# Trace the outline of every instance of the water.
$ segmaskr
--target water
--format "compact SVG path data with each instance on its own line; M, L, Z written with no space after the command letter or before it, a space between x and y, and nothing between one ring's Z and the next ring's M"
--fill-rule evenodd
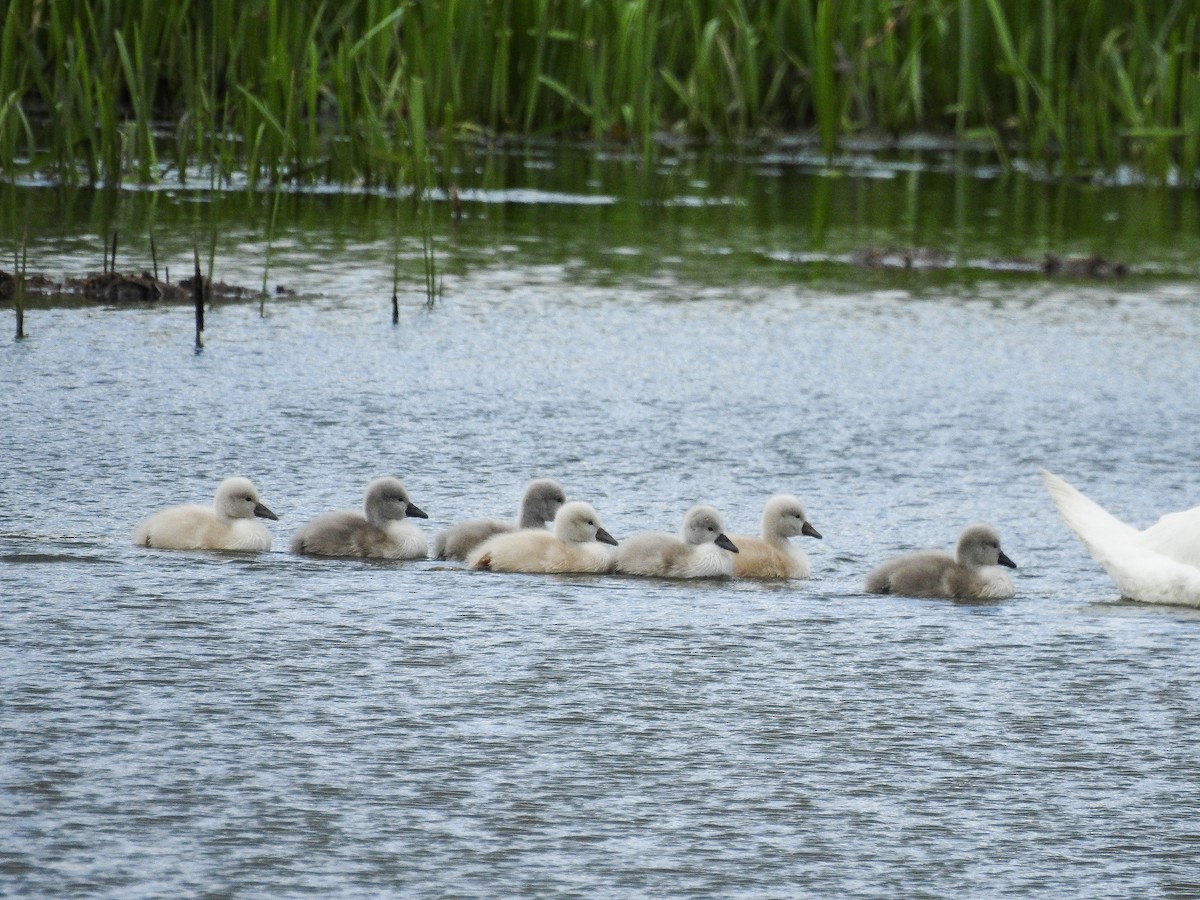
M0 560L1 890L20 895L302 894L723 896L1048 895L1111 897L1195 895L1200 785L1189 764L1200 722L1199 612L1126 603L1057 517L1035 473L1048 466L1136 525L1199 502L1200 309L1186 261L1195 229L1137 239L1117 225L1051 227L1019 250L973 202L962 238L967 255L1102 250L1169 274L1105 283L799 266L787 254L912 241L893 224L831 214L824 238L752 196L802 195L811 175L768 171L697 190L708 203L651 203L615 192L608 163L564 190L553 168L524 167L538 203L485 194L441 243L447 293L431 311L409 290L398 329L388 323L392 250L385 200L302 195L272 241L272 273L300 295L212 309L203 352L192 352L190 310L42 303L27 316L28 340L0 346ZM325 508L357 505L366 481L384 472L401 476L434 530L474 514L511 515L527 478L551 474L595 505L614 536L674 527L693 501L717 504L735 531L752 531L768 494L799 494L824 541L805 540L815 577L788 585L489 575L434 561L382 564L294 559L284 551L292 531ZM864 572L887 555L921 546L950 546L963 523L992 522L1018 568L1014 600L965 605L861 594ZM256 557L144 551L128 543L138 518L165 504L208 498L221 476L248 473L277 514L275 552ZM87 269L106 216L57 212L41 188L22 188L17 199L41 223L30 267L71 273ZM219 277L252 285L262 278L265 238L253 215L223 220ZM221 217L240 200L180 195L122 200L131 256L143 252L129 221ZM180 227L158 238L175 267L191 253ZM1128 193L1083 187L1099 208L1123 209ZM833 192L875 192L868 179L845 177ZM1062 187L1021 185L1039 205ZM961 232L922 205L933 232ZM406 237L405 272L419 265ZM962 189L1002 191L978 178Z

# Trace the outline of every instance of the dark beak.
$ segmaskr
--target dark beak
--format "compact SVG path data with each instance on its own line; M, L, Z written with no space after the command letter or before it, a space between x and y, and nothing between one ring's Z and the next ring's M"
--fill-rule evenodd
M423 518L427 519L428 515L413 503L409 502L406 507L406 515L410 517Z
M610 533L606 531L603 527L597 528L596 539L597 541L614 546L618 545L617 540L612 537Z
M998 558L998 564L1011 568L1017 568L1016 564L1002 551L999 551Z
M720 547L737 554L739 551L737 547L724 533L720 533L715 540L715 544Z
M254 509L254 516L274 520L278 521L278 516L263 504L260 502L255 504Z
M818 539L823 539L821 533L806 520L802 527L802 534L811 537Z

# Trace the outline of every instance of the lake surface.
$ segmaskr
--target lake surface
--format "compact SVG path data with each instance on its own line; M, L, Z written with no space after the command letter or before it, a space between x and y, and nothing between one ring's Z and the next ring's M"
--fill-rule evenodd
M1200 728L1200 611L1126 603L1056 515L1036 473L1047 466L1138 527L1200 501L1200 247L1194 198L1134 185L1065 185L948 166L932 150L828 170L799 156L671 159L649 172L634 159L543 149L462 163L463 220L438 207L437 247L445 292L430 309L420 291L420 246L408 209L382 193L295 191L270 229L271 196L197 191L178 185L111 196L25 184L0 194L9 239L29 224L30 268L58 276L99 269L101 234L122 230L122 268L146 268L152 229L163 266L190 267L192 232L217 231L216 277L235 284L284 283L296 294L211 308L203 351L193 350L191 309L39 300L26 315L27 339L0 344L0 785L0 892L17 895L806 896L1180 896L1200 894L1200 783L1191 760ZM435 530L470 516L513 515L525 481L548 474L596 506L612 534L674 528L693 502L718 505L733 531L753 531L770 493L797 493L825 540L804 540L814 577L785 585L492 575L430 560L396 565L298 559L285 552L291 533L319 511L358 504L369 479L399 475ZM862 594L863 575L886 556L916 547L950 547L965 523L992 522L1015 562L1015 599L966 605ZM277 514L275 551L259 556L144 551L128 540L141 517L171 502L205 502L227 474L248 474ZM1134 265L1136 275L1119 281L1053 280L996 270L885 271L845 263L865 246L941 247L963 260L1100 253ZM402 270L401 324L389 322L395 253Z

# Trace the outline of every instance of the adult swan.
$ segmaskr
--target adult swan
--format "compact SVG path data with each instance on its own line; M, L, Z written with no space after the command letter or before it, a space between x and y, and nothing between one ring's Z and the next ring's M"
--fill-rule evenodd
M1148 603L1200 606L1200 507L1165 515L1153 526L1140 531L1120 521L1058 476L1042 469L1041 476L1061 516L1079 537L1093 557L1104 567L1125 598Z

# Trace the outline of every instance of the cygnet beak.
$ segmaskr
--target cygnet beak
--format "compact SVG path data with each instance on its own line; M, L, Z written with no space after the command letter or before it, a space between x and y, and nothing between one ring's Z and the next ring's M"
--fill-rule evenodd
M406 506L406 515L410 517L423 518L428 519L428 515L413 503L408 502Z
M254 516L278 521L278 516L267 507L260 502L256 502L254 509Z
M740 552L736 545L723 533L720 533L717 537L714 542L717 546L732 552L736 553Z
M811 537L818 539L822 539L823 537L819 531L806 520L802 527L802 534Z
M612 537L610 533L606 531L603 527L598 527L596 535L596 541L614 546L618 545L617 540Z
M1002 551L999 551L998 558L998 562L1000 565L1012 568L1017 568L1016 564Z

